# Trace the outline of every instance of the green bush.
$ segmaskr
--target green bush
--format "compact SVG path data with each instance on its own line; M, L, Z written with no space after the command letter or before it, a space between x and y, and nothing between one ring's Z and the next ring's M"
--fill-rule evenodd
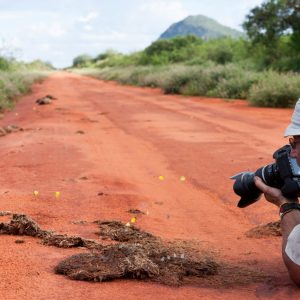
M48 73L38 72L10 72L0 71L0 111L7 109L11 109L14 105L16 98L22 94L27 93L30 89L33 82L38 81L45 77Z
M255 84L250 88L249 97L250 103L255 106L272 107L293 107L295 103L299 97L300 93L300 75L292 73L286 74L280 74L273 71L269 71L263 73L261 80Z
M116 67L87 70L84 74L107 80L116 80L123 84L143 86L160 87L166 94L176 94L193 95L237 99L249 99L252 105L260 106L283 107L292 107L300 95L300 76L295 73L281 74L273 71L259 72L252 71L236 64L219 65L209 64L205 67L200 65L194 65L190 66L184 65L175 64L164 66L144 66Z
M93 59L90 55L84 54L78 56L73 59L73 67L82 68L84 68L92 65L93 63Z

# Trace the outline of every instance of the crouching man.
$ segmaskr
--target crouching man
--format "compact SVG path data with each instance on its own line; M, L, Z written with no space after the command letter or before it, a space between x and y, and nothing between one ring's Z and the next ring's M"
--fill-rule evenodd
M264 193L266 200L274 204L279 207L279 213L281 220L281 226L283 239L282 242L282 256L291 278L296 284L300 286L300 206L299 201L294 199L292 200L284 197L280 190L266 185L259 177L255 177L255 185ZM286 137L290 137L289 140L291 147L291 156L296 158L298 164L300 167L300 98L296 104L294 112L293 112L291 124L287 128L284 135Z

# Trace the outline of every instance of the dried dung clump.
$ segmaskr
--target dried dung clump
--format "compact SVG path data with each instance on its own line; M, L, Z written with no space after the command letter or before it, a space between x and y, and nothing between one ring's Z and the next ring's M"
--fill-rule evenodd
M54 246L62 248L63 248L84 247L90 249L102 249L102 245L92 240L85 239L77 236L70 236L58 234L48 234L43 237L42 243L49 246Z
M5 216L13 214L9 211L0 211L0 216Z
M36 237L41 237L48 233L46 232L48 231L41 230L37 223L30 218L23 214L13 214L12 218L9 223L5 223L1 222L0 225L0 234L19 235L24 235Z
M72 279L78 280L95 281L105 281L114 279L125 278L147 279L153 281L171 285L181 285L185 276L190 276L203 277L216 274L218 269L218 265L212 258L195 253L182 255L178 250L170 245L164 244L158 240L156 242L148 243L141 240L140 243L122 243L106 246L98 253L86 253L74 255L61 262L55 269L56 273L66 275Z
M55 267L55 273L65 275L75 280L96 281L102 281L125 278L143 279L170 285L179 285L185 283L190 283L213 287L241 285L260 281L266 277L256 270L250 270L241 266L230 266L216 262L214 253L207 247L188 241L165 242L160 238L139 229L131 225L129 226L117 221L96 221L101 230L100 235L119 242L106 245L76 236L68 236L41 229L35 221L23 214L13 214L9 223L0 223L0 234L25 235L40 238L43 244L64 248L77 247L85 247L93 252L77 254L65 259ZM22 243L24 240L16 240L15 243ZM2 212L4 216L10 212Z
M57 99L53 96L51 95L47 95L43 97L36 100L36 103L40 105L50 104L52 101L53 100Z
M24 129L16 125L12 124L13 125L8 125L1 127L0 128L0 136L5 136L5 135L10 133L19 131L23 131Z
M57 98L49 94L48 94L44 97L50 98L52 100L56 100Z
M127 226L121 222L117 221L96 221L96 223L100 225L100 231L99 235L106 238L110 238L112 240L122 242L139 242L140 240L144 240L146 239L151 240L155 240L158 238L156 237L155 237L151 234L147 232L141 230L132 225L128 226Z
M9 223L0 223L0 234L19 235L23 235L41 238L43 244L62 248L81 247L85 247L89 249L102 249L103 246L95 241L87 239L82 238L77 236L71 236L56 234L50 231L42 230L36 222L29 217L23 214L13 214L13 215Z
M16 245L17 244L21 244L26 242L25 241L20 239L19 239L15 240Z
M277 222L272 222L262 225L255 227L245 233L247 237L252 238L261 238L271 236L280 236L282 235L280 225L280 221L275 221Z
M133 226L128 226L118 221L96 221L100 226L100 235L120 243L104 246L100 252L88 253L74 255L61 262L55 269L56 273L68 275L71 279L93 281L103 281L121 278L128 278L145 279L171 285L179 285L183 283L184 278L188 276L203 277L217 274L219 264L212 257L211 253L194 248L188 244L183 242L172 243L168 242L163 242L160 238L156 237Z
M127 211L128 213L135 214L146 214L144 212L138 209L131 209Z

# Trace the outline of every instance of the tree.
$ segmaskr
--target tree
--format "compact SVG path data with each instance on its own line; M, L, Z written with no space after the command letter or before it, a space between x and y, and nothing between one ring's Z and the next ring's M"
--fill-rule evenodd
M290 36L290 45L292 50L300 49L300 0L267 0L260 6L253 8L247 16L245 22L243 23L243 27L246 31L253 45L257 45L265 48L265 52L267 56L267 60L271 63L277 60L279 56L279 52L278 50L280 41L283 36Z
M90 55L84 54L78 56L73 59L73 67L81 68L89 66L92 62L93 59Z

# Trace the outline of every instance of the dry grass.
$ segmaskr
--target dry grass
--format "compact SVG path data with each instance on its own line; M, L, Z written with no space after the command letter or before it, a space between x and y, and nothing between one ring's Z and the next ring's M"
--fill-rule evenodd
M272 222L265 224L257 226L246 232L246 236L250 238L261 238L271 236L280 236L282 235L280 225L280 221L275 221L277 222Z

